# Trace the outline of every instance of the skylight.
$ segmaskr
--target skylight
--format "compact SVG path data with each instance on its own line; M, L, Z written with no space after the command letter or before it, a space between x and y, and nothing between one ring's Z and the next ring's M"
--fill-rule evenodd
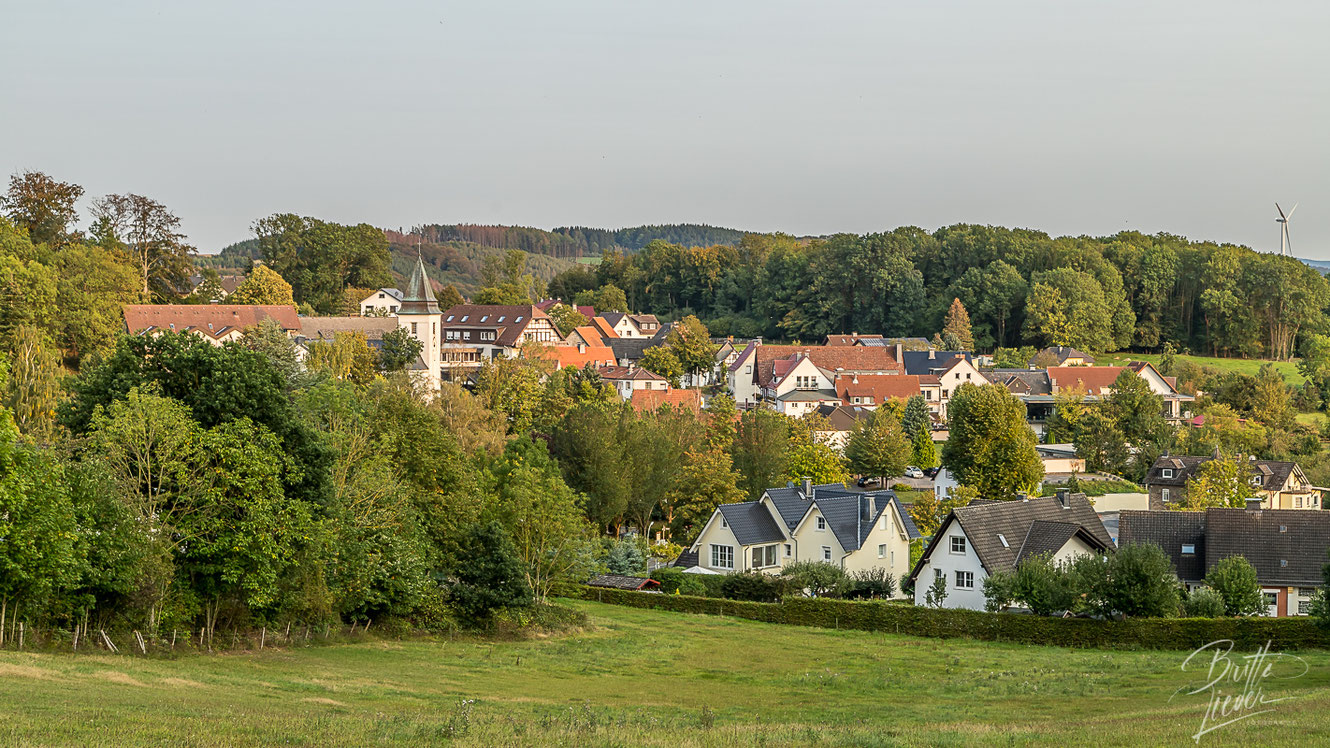
M463 315L460 320L462 322L467 322L469 318L469 315Z
M502 315L497 318L496 322L501 323L505 321L506 315Z
M487 322L489 315L485 315L481 317L479 321L483 323L483 322Z
M515 317L515 322L521 322L523 318L522 316L519 316Z
M455 315L449 315L446 320L448 322L452 322L454 319Z
M997 536L1000 541L1005 548L1010 548L1009 544L1007 540L1003 534L999 533Z
M1181 548L1181 553L1184 555L1195 555L1195 544L1183 544Z

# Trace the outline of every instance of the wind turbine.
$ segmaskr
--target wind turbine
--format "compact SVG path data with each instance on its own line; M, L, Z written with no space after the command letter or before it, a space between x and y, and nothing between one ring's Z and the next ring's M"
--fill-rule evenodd
M1291 243L1288 225L1292 215L1298 205L1297 202L1286 215L1276 202L1276 207L1280 217L1275 221L1281 224L1281 255L1291 255Z

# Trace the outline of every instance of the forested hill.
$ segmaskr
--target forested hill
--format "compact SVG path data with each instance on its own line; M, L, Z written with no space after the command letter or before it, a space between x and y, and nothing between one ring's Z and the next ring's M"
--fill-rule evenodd
M529 227L457 224L453 225L428 225L415 228L413 232L434 243L465 242L498 249L519 249L529 253L563 257L597 256L610 249L635 251L658 239L688 247L700 247L718 245L736 245L745 232L733 229L694 224L653 225L624 228L615 230L584 227L560 227L549 231Z

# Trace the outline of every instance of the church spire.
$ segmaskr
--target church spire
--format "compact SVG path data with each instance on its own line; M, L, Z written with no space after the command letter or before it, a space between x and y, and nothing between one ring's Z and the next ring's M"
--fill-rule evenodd
M417 263L405 290L402 302L398 314L439 314L440 310L429 279L425 271L422 257L418 254Z

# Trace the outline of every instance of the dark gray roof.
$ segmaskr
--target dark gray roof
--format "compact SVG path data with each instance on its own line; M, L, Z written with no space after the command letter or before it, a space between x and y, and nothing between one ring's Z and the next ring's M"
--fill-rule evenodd
M1093 544L1108 550L1114 548L1112 540L1084 493L1068 494L1068 507L1064 508L1056 496L1036 497L1021 501L972 502L968 505L953 510L942 523L943 528L953 520L960 524L981 563L989 573L1014 568L1032 526L1037 521L1074 524L1085 530L1085 537L1093 540ZM910 574L914 578L943 534L939 530ZM1048 542L1050 535L1042 530L1038 535L1040 542Z
M589 586L631 590L639 590L651 586L659 586L658 582L653 579L614 574L597 575L585 583Z
M1010 369L985 369L980 372L990 381L1003 384L1010 391L1017 394L1032 395L1052 395L1051 381L1046 370Z
M1205 541L1206 513L1195 511L1124 510L1119 513L1119 547L1129 544L1152 543L1162 548L1172 561L1177 576L1184 581L1199 582L1205 575ZM1182 545L1193 545L1195 553L1182 555Z
M1201 465L1213 459L1213 456L1160 456L1152 465L1146 476L1146 485L1175 486L1185 486L1188 480L1195 476ZM1252 476L1260 476L1262 490L1280 491L1298 465L1294 462L1266 460L1248 460L1246 464ZM1172 469L1172 476L1167 478L1163 477L1163 469Z
M906 375L924 375L931 374L934 370L942 367L956 357L961 356L968 362L972 362L971 353L962 351L912 351L906 350L901 352Z
M610 338L605 340L617 360L625 360L636 361L642 358L646 349L659 345L660 342L650 338Z
M818 406L816 412L829 420L838 431L850 431L858 420L866 420L872 416L873 411L861 406L845 405L837 406L825 403Z
M617 326L617 325L627 314L620 312L602 312L599 316L608 322L611 327Z
M1044 520L1035 520L1024 538L1015 562L1018 567L1027 558L1046 553L1055 553L1082 530L1081 526L1074 522L1068 522ZM1093 537L1087 535L1093 542Z
M1067 346L1051 346L1040 351L1037 355L1045 353L1049 353L1053 355L1058 365L1062 365L1068 358L1084 358L1089 365L1094 363L1093 357L1074 348Z
M699 565L699 552L695 550L685 550L680 554L672 564L673 567L684 568L691 568Z
M744 546L769 542L779 542L785 539L785 533L776 522L768 509L759 502L747 502L721 505L718 508L739 544Z
M806 513L810 503L803 495L800 489L793 487L768 488L765 493L771 500L789 529L793 530Z
M1207 571L1225 557L1243 555L1255 568L1261 584L1319 586L1323 583L1322 568L1327 561L1327 550L1330 546L1330 511L1290 509L1254 511L1239 508L1210 508L1205 513L1205 562Z

